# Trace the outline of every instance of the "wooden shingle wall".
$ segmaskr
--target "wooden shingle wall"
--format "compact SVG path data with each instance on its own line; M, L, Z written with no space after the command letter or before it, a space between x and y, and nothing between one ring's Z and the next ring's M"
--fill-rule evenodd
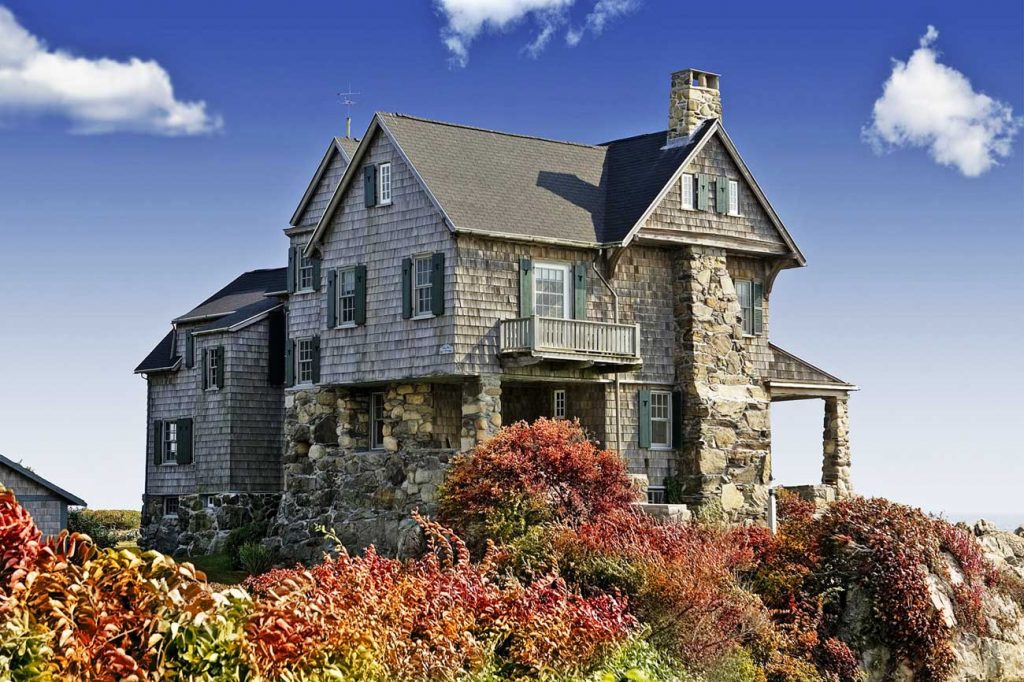
M55 496L52 491L42 486L18 472L0 464L0 485L14 491L19 502L29 513L35 523L45 535L55 535L66 526L66 513L67 505L63 500Z
M730 275L734 282L738 280L746 280L760 282L764 285L765 296L762 302L763 309L762 326L762 333L755 336L745 336L743 341L759 375L763 378L767 377L772 355L768 342L769 336L769 303L767 291L768 262L764 259L752 258L728 255L727 260L727 265Z
M442 346L453 342L454 277L455 259L454 242L442 218L410 170L384 135L379 134L372 142L363 163L392 162L392 205L384 207L365 207L361 175L349 188L333 218L321 249L323 281L319 292L292 295L289 304L289 338L319 334L321 341L321 384L344 384L453 373L455 368L454 355L440 353ZM445 315L430 319L412 320L402 319L401 267L403 258L434 252L445 253ZM346 329L326 329L326 273L331 269L352 266L365 263L367 270L367 321L365 325Z
M336 151L333 156L320 180L314 193L302 214L297 222L297 226L304 227L314 227L320 219L336 187L347 167L347 163L341 153Z

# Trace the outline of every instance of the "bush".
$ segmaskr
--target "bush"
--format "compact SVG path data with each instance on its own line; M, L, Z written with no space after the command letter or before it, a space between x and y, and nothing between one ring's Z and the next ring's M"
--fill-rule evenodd
M530 425L522 421L505 428L471 454L456 457L438 494L441 517L479 549L488 538L501 542L509 541L525 533L527 529L548 522L582 522L612 511L625 508L638 499L638 492L629 478L624 460L612 451L598 449L577 421L541 419Z
M259 544L266 536L268 530L266 524L248 524L231 530L226 538L222 551L229 557L232 568L240 571L243 567L240 551L245 544Z
M118 535L109 527L98 519L96 515L84 509L73 509L68 511L68 522L67 527L69 532L88 535L97 547L104 548L114 547L119 541Z
M90 517L99 523L114 531L136 531L140 528L141 520L141 512L137 510L119 509L81 509L83 515Z
M248 542L241 546L238 553L241 568L251 575L263 573L270 569L273 565L273 556L269 547L257 542Z

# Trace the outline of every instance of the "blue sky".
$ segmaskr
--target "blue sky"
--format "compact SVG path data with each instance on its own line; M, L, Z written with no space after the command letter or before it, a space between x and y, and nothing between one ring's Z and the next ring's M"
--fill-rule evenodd
M945 512L1019 513L1024 454L1018 437L1024 254L1024 169L1020 135L1008 140L1024 108L1024 7L1018 2L991 2L984 12L964 12L961 2L753 3L740 12L649 1L519 0L371 3L313 2L96 3L0 0L14 18L0 24L0 355L0 452L35 468L99 507L138 507L144 472L145 385L131 370L166 331L169 321L244 270L284 264L286 243L281 233L330 137L343 132L344 109L335 93L350 86L358 92L354 128L361 133L374 110L396 111L550 137L595 142L665 128L669 73L689 65L721 73L725 125L808 259L808 268L782 273L772 294L772 340L863 388L851 401L856 489ZM774 409L776 477L783 483L812 482L820 475L821 404L778 404ZM875 120L875 134L890 149L879 154L863 137L896 59L906 62L916 50L925 50ZM996 146L989 154L959 147L967 135L947 118L947 105L981 108L975 132ZM922 120L901 101L917 88L938 102ZM46 57L49 71L27 74L25 55ZM529 51L546 28L550 40L539 50ZM967 90L940 64L969 78ZM515 8L540 8L516 18Z

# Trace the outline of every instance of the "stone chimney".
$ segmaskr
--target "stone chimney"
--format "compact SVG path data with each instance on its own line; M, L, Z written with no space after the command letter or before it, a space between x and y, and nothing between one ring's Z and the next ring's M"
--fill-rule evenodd
M703 120L722 117L722 110L719 86L720 82L720 75L691 68L672 73L671 81L669 123L667 138L667 147L684 143Z

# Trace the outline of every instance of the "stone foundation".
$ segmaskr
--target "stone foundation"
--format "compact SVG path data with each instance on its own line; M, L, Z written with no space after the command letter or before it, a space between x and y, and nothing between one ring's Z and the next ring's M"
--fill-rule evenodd
M724 250L705 247L687 247L681 250L676 266L676 281L674 287L677 337L675 362L677 380L683 395L683 422L677 478L683 502L695 510L705 505L720 507L730 520L765 519L767 515L768 489L771 480L769 398L744 341L740 306L727 265Z
M140 546L179 556L196 556L216 553L220 551L231 530L252 524L269 524L276 516L280 493L220 493L206 495L192 494L179 497L179 507L177 516L162 516L162 499L157 499L144 505Z

